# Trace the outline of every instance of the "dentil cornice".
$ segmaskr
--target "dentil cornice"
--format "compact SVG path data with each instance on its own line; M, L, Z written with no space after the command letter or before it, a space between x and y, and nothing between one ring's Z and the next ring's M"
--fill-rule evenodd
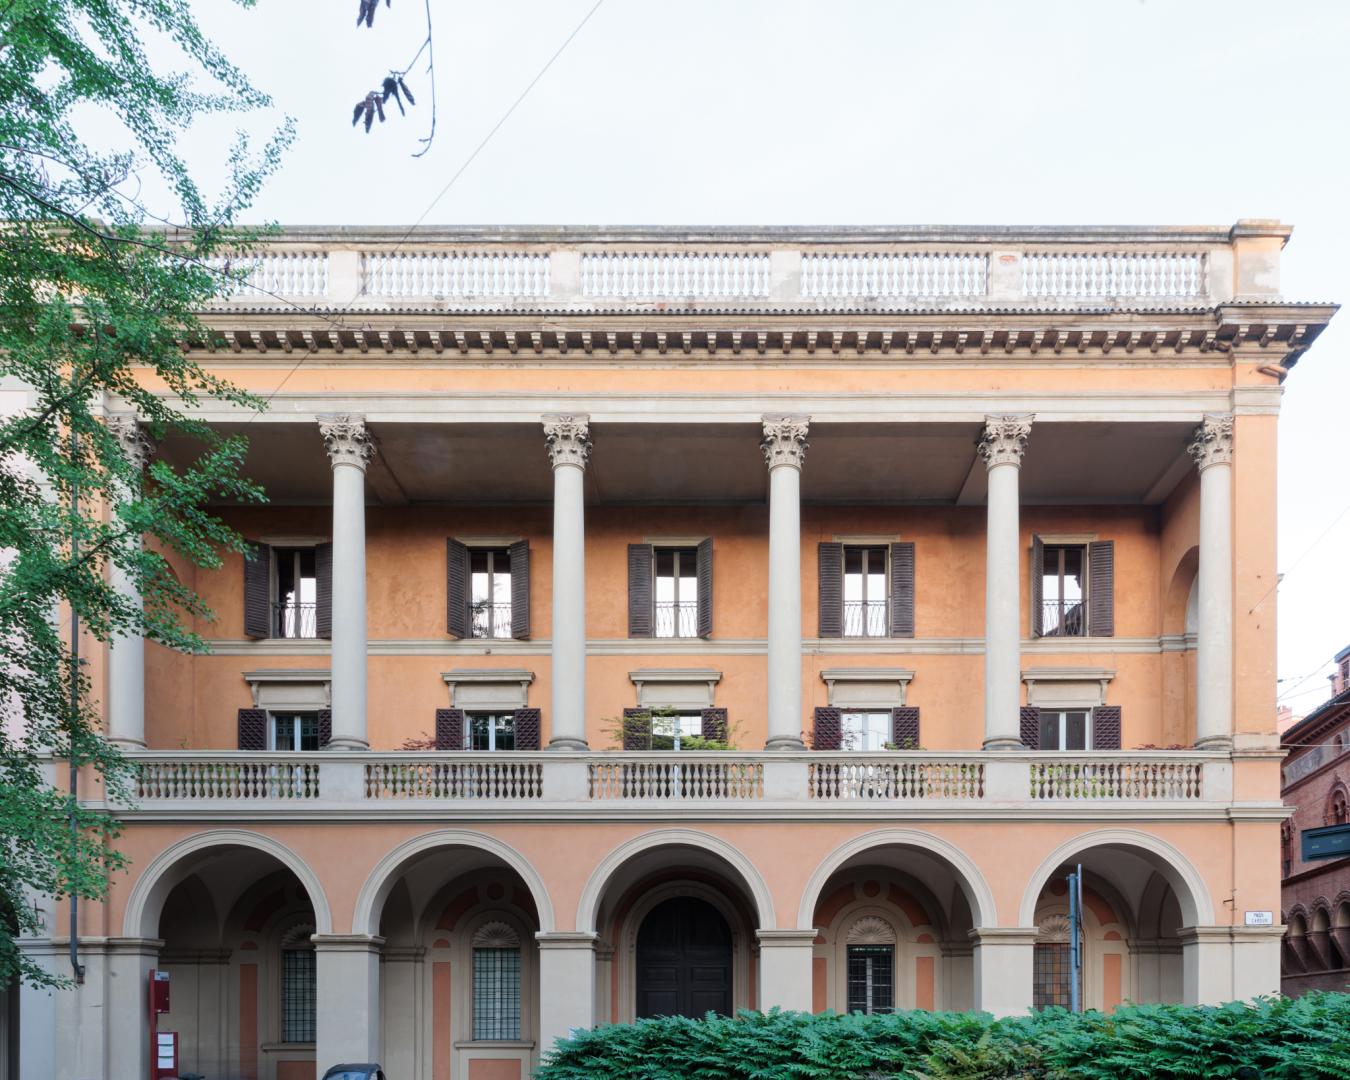
M353 465L364 471L375 452L374 443L366 426L364 416L353 414L340 414L318 416L320 431L332 466Z
M1008 464L1020 467L1030 432L1033 417L1029 415L1004 415L987 417L985 426L978 444L978 452L988 468Z
M1206 414L1201 423L1195 430L1192 441L1187 448L1201 471L1214 464L1231 464L1233 459L1233 416L1229 414Z
M761 447L764 453L767 467L771 470L779 466L789 466L800 469L808 446L807 438L810 417L805 416L763 416L763 436Z
M584 414L562 414L543 417L543 425L547 449L553 468L565 465L574 465L584 470L591 454L592 444L589 434L589 416Z

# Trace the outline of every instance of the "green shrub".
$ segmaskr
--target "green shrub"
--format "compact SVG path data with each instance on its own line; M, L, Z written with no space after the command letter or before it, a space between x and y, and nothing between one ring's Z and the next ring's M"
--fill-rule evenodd
M1075 1015L1059 1009L997 1020L983 1013L906 1012L882 1016L743 1012L736 1017L660 1018L598 1028L557 1044L536 1075L537 1080L973 1080L1145 1080L1213 1077L1234 1080L1350 1080L1350 994L1312 993L1298 999L1276 998L1220 1006L1130 1005L1108 1014L1089 1012Z

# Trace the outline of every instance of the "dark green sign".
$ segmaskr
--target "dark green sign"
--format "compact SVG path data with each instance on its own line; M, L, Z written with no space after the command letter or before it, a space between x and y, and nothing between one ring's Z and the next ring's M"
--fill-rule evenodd
M1350 823L1302 831L1302 857L1304 861L1334 858L1350 857Z

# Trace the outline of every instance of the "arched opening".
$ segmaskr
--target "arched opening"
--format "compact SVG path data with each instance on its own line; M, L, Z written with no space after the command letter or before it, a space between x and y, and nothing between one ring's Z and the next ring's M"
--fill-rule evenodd
M641 1018L661 1016L701 1017L710 1012L728 1016L732 1010L732 932L726 920L714 905L696 896L673 896L659 903L641 920L636 943L636 1017Z

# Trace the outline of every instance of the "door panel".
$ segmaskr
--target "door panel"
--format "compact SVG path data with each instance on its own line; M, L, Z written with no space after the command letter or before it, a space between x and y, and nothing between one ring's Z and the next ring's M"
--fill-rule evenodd
M637 939L637 991L636 1014L639 1018L666 1015L700 1017L710 1011L729 1016L731 1009L731 933L723 916L707 902L691 897L677 897L659 904L645 917Z

